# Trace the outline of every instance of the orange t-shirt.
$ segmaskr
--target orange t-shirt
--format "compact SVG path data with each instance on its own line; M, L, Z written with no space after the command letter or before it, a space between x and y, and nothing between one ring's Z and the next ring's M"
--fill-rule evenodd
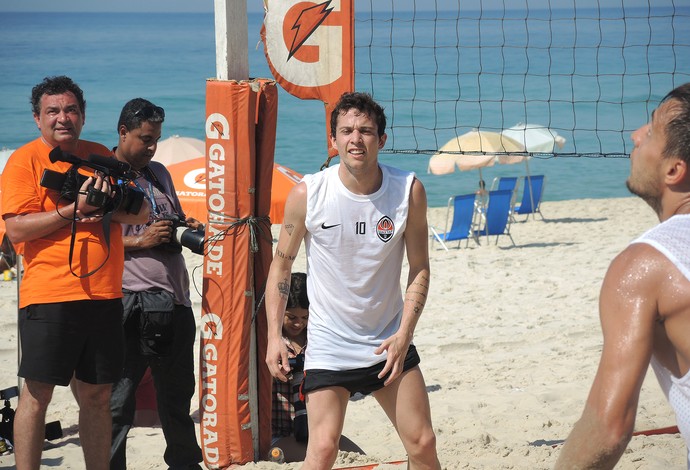
M23 243L24 271L19 294L19 308L36 304L92 299L113 299L122 297L121 287L124 262L124 251L121 224L110 222L110 254L104 264L108 252L102 223L77 223L72 260L72 269L76 275L83 275L103 264L94 274L80 279L70 272L69 258L72 224L68 223L49 235ZM39 138L15 150L9 159L2 173L2 216L4 220L9 215L55 211L60 192L39 185L45 168L62 173L68 171L72 164L64 162L51 162L49 158L51 147ZM85 159L89 154L112 155L111 151L97 143L80 140L76 155ZM91 169L82 165L80 172L88 173ZM59 201L60 205L67 205L70 201Z

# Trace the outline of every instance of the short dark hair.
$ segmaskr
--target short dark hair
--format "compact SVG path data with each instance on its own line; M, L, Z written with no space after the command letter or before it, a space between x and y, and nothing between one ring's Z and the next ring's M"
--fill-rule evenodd
M82 90L71 78L64 76L59 76L45 77L42 82L36 85L32 88L31 101L32 112L37 115L41 113L41 99L43 95L57 95L69 92L73 93L77 99L82 115L85 113L86 103L84 99Z
M117 126L118 131L123 124L129 131L140 128L143 122L160 123L164 122L165 116L164 109L143 98L134 98L124 105L119 118Z
M342 94L331 114L330 118L331 136L336 137L337 120L340 114L345 114L351 109L355 109L365 114L375 121L377 125L378 136L382 137L385 132L386 124L386 118L384 110L373 98L370 94L362 92L347 92Z
M301 272L291 273L291 279L290 290L287 302L286 308L298 308L309 309L309 301L307 293L307 277L305 273Z
M677 156L690 165L690 82L677 87L666 95L661 101L663 103L673 99L672 109L671 111L676 113L667 123L665 128L666 138L666 144L663 153L663 157L668 157Z

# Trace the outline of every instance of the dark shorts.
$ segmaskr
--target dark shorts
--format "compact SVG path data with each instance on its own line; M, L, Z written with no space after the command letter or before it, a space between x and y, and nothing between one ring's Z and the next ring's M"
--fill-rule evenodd
M83 300L67 302L30 305L19 310L19 329L21 344L21 357L18 375L23 378L51 384L64 386L68 385L73 375L81 381L92 384L104 384L116 382L120 377L124 363L124 337L122 325L122 299L110 300Z
M321 369L310 369L305 372L302 387L302 393L305 394L322 388L331 387L342 387L348 390L352 396L354 393L369 394L374 392L384 387L384 382L390 373L382 378L378 378L378 374L383 370L386 360L369 367L355 369L342 371L337 371ZM405 358L403 371L409 370L417 366L420 362L420 358L414 345L410 345L407 354Z

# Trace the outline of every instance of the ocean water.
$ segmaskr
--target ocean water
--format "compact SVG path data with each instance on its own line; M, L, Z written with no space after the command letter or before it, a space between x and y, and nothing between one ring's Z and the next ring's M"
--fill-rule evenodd
M206 79L216 76L213 14L51 13L0 13L0 149L14 149L38 136L29 105L31 87L48 75L69 75L84 89L87 102L86 123L81 137L111 146L116 143L116 124L122 104L134 97L145 97L166 109L163 139L173 134L203 138ZM462 88L463 100L487 101L485 108L459 116L444 108L426 109L418 87L425 80L435 81L425 89L441 90L453 86L458 77L445 71L433 78L423 56L413 58L420 75L406 83L404 79L395 83L395 95L391 91L390 48L377 57L368 56L368 42L387 33L383 22L356 22L357 64L356 85L359 90L371 91L398 125L389 129L389 150L436 148L454 134L476 127L492 130L513 125L509 102L499 103L485 97L480 89ZM590 134L598 122L574 123L574 105L565 103L549 111L549 124L567 139L565 153L630 153L631 147L627 133L646 122L648 114L671 87L690 80L690 65L686 59L690 40L690 24L671 32L657 26L649 33L649 22L637 20L627 22L619 33L623 38L667 34L657 42L670 45L658 54L651 54L651 66L645 56L637 57L603 61L619 68L623 66L634 76L645 76L644 70L675 70L675 75L666 74L663 80L643 80L646 89L636 90L627 83L610 83L614 97L625 84L627 97L634 96L637 106L624 110L624 133L619 132L602 143ZM487 184L500 175L546 174L545 200L628 196L624 183L629 167L628 158L595 158L560 156L553 158L532 158L527 165L496 166L482 170ZM299 100L279 89L279 111L275 160L302 173L316 173L325 159L325 115L321 102ZM416 171L426 187L430 206L445 206L449 196L475 190L478 179L478 171L438 176L426 173L429 153L414 154L406 152L381 154L382 162ZM249 68L251 77L271 77L260 42L261 14L249 14ZM539 82L525 82L525 75L515 72L523 81L508 83L513 72L503 70L503 79L492 81L501 74L485 74L487 82L478 84L485 90L520 88L529 96L540 96ZM547 35L541 22L524 29L519 19L500 34L518 43L528 37L531 45L539 44L539 34ZM597 107L596 120L603 123L620 119L621 107L598 105L582 100L582 107ZM426 27L410 30L418 45L449 36L441 31ZM410 97L418 94L420 101L413 110L415 129L410 129L404 118ZM577 87L564 85L550 106L558 106L564 96L575 96ZM587 23L569 31L565 22L559 26L566 34L588 36ZM484 29L480 36L485 45L497 40L495 31ZM438 28L456 28L452 22L438 21ZM601 60L593 62L601 75L606 73ZM405 21L394 33L405 38ZM462 64L463 75L473 73L471 65ZM539 116L540 108L528 108L528 115ZM484 58L485 68L496 61L489 55ZM590 62L584 56L577 67L584 67ZM674 67L672 52L682 57ZM688 8L678 21L687 22ZM592 49L606 52L606 43ZM602 24L592 21L591 29L600 28ZM602 97L608 96L607 89L599 90ZM674 42L683 45L674 52ZM485 48L484 54L499 48Z

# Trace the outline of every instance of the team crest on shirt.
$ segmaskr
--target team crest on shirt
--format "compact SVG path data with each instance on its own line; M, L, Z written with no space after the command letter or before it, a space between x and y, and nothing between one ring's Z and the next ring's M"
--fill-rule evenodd
M388 242L393 236L395 232L395 226L393 221L389 216L384 216L377 222L376 229L376 233L379 239L384 242Z

